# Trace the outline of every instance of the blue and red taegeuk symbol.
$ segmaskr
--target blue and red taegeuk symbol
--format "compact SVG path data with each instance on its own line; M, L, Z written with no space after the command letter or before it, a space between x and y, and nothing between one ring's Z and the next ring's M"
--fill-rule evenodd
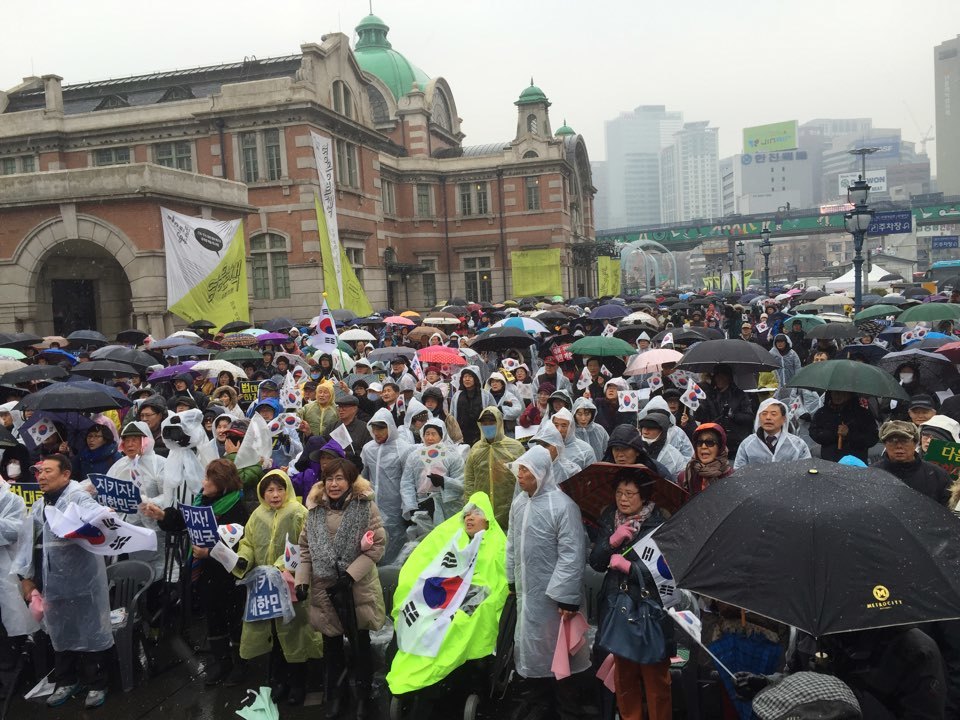
M322 334L333 335L335 332L335 328L332 319L328 316L321 316L317 326L318 333Z
M427 456L432 459L433 459L437 458L440 454L439 450L435 448L431 448L427 450Z
M661 554L656 561L656 565L658 573L666 580L672 580L672 574L662 554Z
M432 577L425 580L423 588L423 597L428 606L433 609L442 608L446 608L452 600L457 591L463 583L463 579L458 576L444 578L440 577Z
M102 532L96 527L88 523L85 523L73 531L65 535L65 539L74 539L85 540L94 545L100 545L104 543L106 539Z

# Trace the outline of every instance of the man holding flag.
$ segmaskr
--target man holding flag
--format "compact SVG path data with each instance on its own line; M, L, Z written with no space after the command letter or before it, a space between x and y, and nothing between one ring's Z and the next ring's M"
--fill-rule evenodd
M94 525L86 523L77 528L70 539L58 537L50 525L48 510L54 509L64 514L73 505L82 518L99 516L103 509L71 476L72 467L69 459L59 453L42 460L36 477L44 497L34 504L27 522L31 523L30 542L24 543L14 569L21 577L23 596L28 602L34 590L39 590L43 598L44 624L53 644L55 664L51 677L57 688L47 700L47 706L56 707L65 703L83 687L87 688L85 708L93 708L104 704L108 682L107 671L113 641L110 619L110 606L105 565L101 557L86 550L84 544L99 545L106 541L104 534ZM41 566L42 576L37 576L32 554L35 537L42 532Z

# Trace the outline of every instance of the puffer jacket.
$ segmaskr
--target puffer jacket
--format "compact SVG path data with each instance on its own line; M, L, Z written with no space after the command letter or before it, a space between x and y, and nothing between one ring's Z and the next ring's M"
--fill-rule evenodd
M373 533L373 547L359 553L345 570L353 579L352 589L356 613L357 629L362 630L379 630L385 622L385 607L376 564L383 556L387 540L379 512L373 500L373 488L365 478L357 477L352 486L341 509L333 509L322 485L316 485L307 498L308 517L300 537L301 559L294 578L297 585L310 584L308 617L311 625L325 636L332 637L344 634L344 629L327 592L334 583L334 579L321 579L314 574L308 538L320 515L317 510L321 505L325 508L327 537L332 540L340 526L345 509L350 503L361 502L370 503L369 521L361 536L354 539L358 547L363 534Z
M929 497L942 505L947 505L950 497L950 487L953 481L949 474L942 468L929 462L922 460L919 454L915 454L913 460L907 463L894 462L884 453L880 460L871 466L887 471L895 476L911 488Z

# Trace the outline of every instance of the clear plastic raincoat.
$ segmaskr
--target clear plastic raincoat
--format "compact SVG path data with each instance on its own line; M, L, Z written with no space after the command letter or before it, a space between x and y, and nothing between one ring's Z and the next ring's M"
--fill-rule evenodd
M21 538L22 531L29 528L25 503L21 497L11 491L7 482L0 480L0 616L8 638L31 634L39 629L39 624L33 617L23 599L20 587L15 574L10 573L22 539L24 544L29 544L30 534L25 532Z
M370 440L363 448L361 454L365 475L375 490L375 502L381 514L383 525L387 535L387 546L380 564L389 565L396 559L406 540L400 487L404 464L412 446L401 438L389 409L381 408L373 416L367 426L369 432L373 435L371 427L372 423L385 423L388 429L388 438L383 444L379 444L374 440Z
M465 500L477 492L485 492L491 499L497 522L505 529L508 525L510 508L516 484L516 478L506 465L524 454L524 447L519 441L504 436L502 415L496 407L488 407L484 411L492 414L496 419L496 432L493 440L481 439L472 446L465 460L464 483L464 496Z
M516 585L517 619L515 638L515 663L517 671L524 678L552 677L551 665L558 637L560 620L560 604L579 607L582 603L582 587L586 556L586 543L579 507L557 487L548 450L534 446L510 466L515 472L521 464L537 478L537 488L532 498L524 491L516 497L511 508L507 545L506 581ZM590 666L589 648L586 644L578 653L570 658L571 673L582 672Z
M298 547L300 535L307 518L307 508L298 501L289 477L281 470L271 470L258 482L257 493L260 504L250 516L244 528L244 533L236 550L237 554L248 562L244 571L234 568L234 575L241 579L259 565L273 565L282 572L285 568L284 557L287 541ZM276 632L286 660L293 663L304 662L309 659L322 657L322 638L319 632L310 628L306 603L294 603L295 617L290 623L275 621ZM273 619L243 623L240 650L241 658L249 659L271 652ZM277 477L284 482L287 491L283 506L275 510L266 502L260 490L267 478Z
M788 462L811 458L809 447L803 439L788 432L789 423L785 423L779 435L774 452L771 452L765 441L765 434L760 427L760 414L769 407L775 404L780 405L785 415L789 412L786 404L779 400L771 398L764 401L759 405L754 426L754 433L743 440L738 450L733 466L735 470L749 464L761 464L779 462Z
M591 399L582 396L574 402L573 411L575 417L578 410L586 410L592 413L592 419L586 427L576 425L576 436L590 445L594 452L596 458L602 458L606 450L609 435L605 429L595 421L598 409Z
M671 425L667 432L667 443L676 449L684 460L684 464L693 457L694 451L692 443L684 430L676 425L676 420L667 403L660 395L651 399L638 414L638 420L643 418L647 413L653 410L663 410L669 418ZM689 422L696 424L693 418L693 412L689 411Z
M433 525L438 525L459 512L463 505L464 461L455 445L444 441L445 435L445 423L435 418L427 421L421 429L422 433L428 426L440 433L441 441L432 447L422 443L413 446L407 457L401 480L401 491L403 515L407 520L417 510L419 503L432 496L434 501ZM444 477L443 487L434 487L425 476L443 466L443 471L439 473ZM422 492L428 486L427 492Z
M556 482L562 482L580 471L581 467L566 457L566 444L558 429L549 421L544 421L530 442L545 443L557 448L558 454L553 463L553 474Z
M414 418L418 415L425 413L429 419L431 415L425 406L417 399L413 398L407 404L403 420L403 427L397 429L399 438L411 445L419 444L421 441L414 432L412 425Z
M551 416L551 420L555 418L568 421L569 425L567 432L563 437L565 445L564 457L582 470L597 461L597 457L591 445L577 437L575 420L572 411L563 408Z

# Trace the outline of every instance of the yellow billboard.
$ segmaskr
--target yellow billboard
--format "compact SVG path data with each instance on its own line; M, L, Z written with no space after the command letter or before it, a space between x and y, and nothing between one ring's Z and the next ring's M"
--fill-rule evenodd
M744 154L776 152L793 150L798 147L798 122L794 120L746 128L743 129L743 150Z

